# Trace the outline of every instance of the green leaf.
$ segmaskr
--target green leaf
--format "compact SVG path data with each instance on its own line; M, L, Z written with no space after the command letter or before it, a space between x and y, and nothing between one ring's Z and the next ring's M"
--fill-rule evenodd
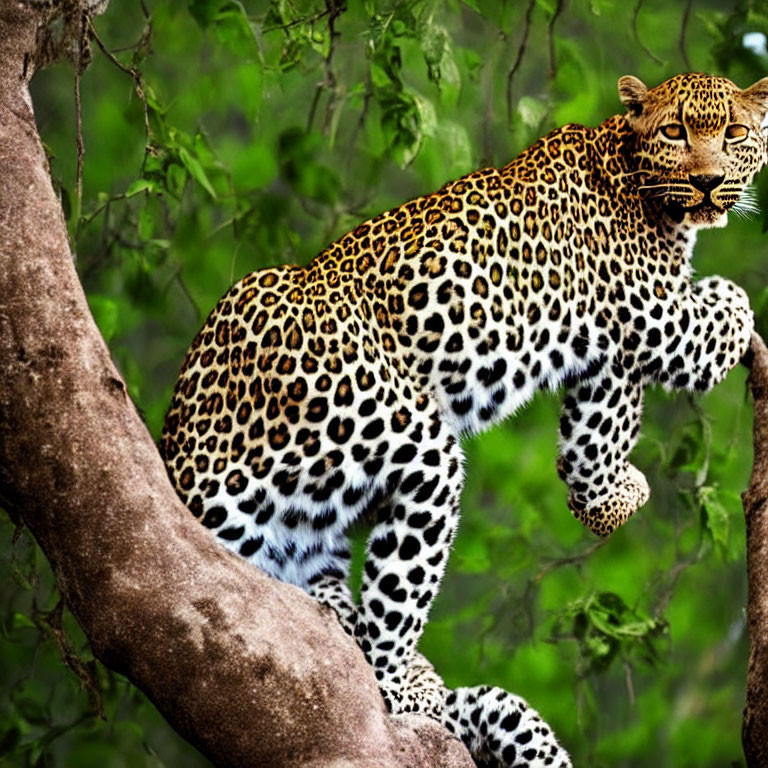
M157 115L162 116L165 112L165 107L163 106L158 98L154 89L149 83L143 81L142 86L143 92L147 102L147 104Z
M166 170L166 187L171 194L178 198L182 197L187 178L187 172L184 167L175 163L170 163Z
M414 91L414 97L418 112L420 125L422 134L428 136L434 135L437 127L437 118L435 108L432 102Z
M35 623L25 614L18 612L13 613L12 626L13 629L26 628L36 628Z
M390 85L391 85L392 81L387 71L375 61L371 61L369 66L371 79L373 86L377 88L385 88Z
M138 229L139 235L142 240L146 241L151 239L154 232L156 220L156 213L153 209L153 206L147 204L139 211Z
M143 191L150 191L154 192L157 191L157 185L155 181L147 178L140 178L133 181L129 186L125 193L125 197L129 198L134 196Z
M245 58L255 58L258 54L258 46L253 30L242 5L234 0L229 0L222 2L214 18L217 38L234 53Z
M450 107L454 107L458 105L459 97L461 89L461 76L455 59L452 56L448 55L443 58L440 69L440 90L442 103Z
M524 96L518 100L517 110L524 125L532 129L539 129L547 113L548 109L546 103L539 99L529 96Z
M699 489L698 497L702 512L704 525L714 544L720 548L722 552L727 552L729 543L730 521L727 509L721 502L716 488L706 486Z
M244 8L241 3L236 0L189 0L189 11L200 27L204 29L213 26L218 40L238 56L253 57L258 54L258 47L254 32Z
M428 74L431 79L436 82L440 80L440 70L441 64L448 51L449 43L449 36L446 29L441 25L432 23L424 26L421 32L420 39L421 47L424 58L428 66Z
M183 147L179 148L179 158L192 177L208 192L211 197L215 199L217 197L215 191L212 186L204 169L199 160Z

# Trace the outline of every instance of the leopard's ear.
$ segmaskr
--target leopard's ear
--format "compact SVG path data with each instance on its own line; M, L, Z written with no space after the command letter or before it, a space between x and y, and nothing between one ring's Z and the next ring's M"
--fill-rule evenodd
M759 109L764 116L768 110L768 76L756 82L741 93L742 97Z
M618 81L618 91L621 102L633 116L639 116L643 110L643 101L648 90L647 86L639 79L630 75L621 77Z

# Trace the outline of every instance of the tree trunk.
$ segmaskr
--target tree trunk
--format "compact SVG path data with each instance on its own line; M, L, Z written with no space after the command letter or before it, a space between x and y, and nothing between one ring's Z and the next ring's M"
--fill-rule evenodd
M474 765L462 745L431 720L387 716L372 670L333 617L297 588L279 583L217 545L176 498L154 444L131 401L90 314L74 268L61 207L53 191L27 88L52 11L78 3L0 1L0 407L0 495L28 526L51 563L64 598L87 635L98 658L142 688L175 729L218 765L325 768L347 766L381 768Z
M748 768L763 768L768 765L768 504L768 388L768 349L758 334L753 334L751 350L753 357L752 368L749 380L754 402L754 454L752 472L749 485L742 498L746 521L748 588L747 620L750 639L750 649L746 688L746 703L743 720L742 742Z

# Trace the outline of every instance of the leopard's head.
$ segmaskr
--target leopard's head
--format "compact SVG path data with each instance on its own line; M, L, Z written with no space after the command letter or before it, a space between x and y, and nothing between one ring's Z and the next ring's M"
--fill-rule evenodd
M660 204L672 219L699 227L725 226L729 209L746 210L753 205L749 193L744 194L754 175L768 160L768 136L765 123L768 110L768 78L764 78L743 91L727 78L693 73L678 75L651 89L634 76L624 76L618 80L619 95L627 110L626 120L635 135L634 171L638 189L643 196Z

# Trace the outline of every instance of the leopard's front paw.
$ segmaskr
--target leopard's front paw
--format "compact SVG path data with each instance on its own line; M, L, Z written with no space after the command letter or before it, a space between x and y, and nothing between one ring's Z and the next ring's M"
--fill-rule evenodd
M405 675L405 687L402 705L405 712L416 712L438 720L442 718L447 692L443 680L436 672L433 666L423 655L416 653L410 663Z
M421 714L440 721L445 705L446 689L442 680L428 660L420 654L416 653L402 674L402 682L399 677L392 681L379 681L379 687L390 714Z
M618 480L608 494L595 502L588 502L582 493L571 493L568 503L573 515L594 533L602 537L608 536L627 521L635 511L646 503L650 495L650 489L644 474L631 464L627 464L623 476Z

